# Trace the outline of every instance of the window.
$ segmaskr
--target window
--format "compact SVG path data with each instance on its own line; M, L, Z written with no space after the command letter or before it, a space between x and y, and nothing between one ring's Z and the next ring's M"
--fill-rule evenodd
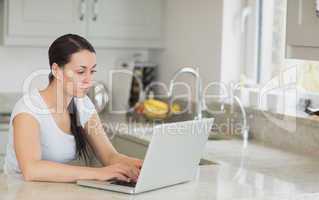
M258 77L258 83L263 84L272 79L272 77L277 76L284 67L285 63L285 42L286 20L286 14L287 0L261 0L260 19L260 47L259 45L260 52L259 56Z
M245 105L290 115L308 116L303 112L304 108L298 106L303 99L308 98L313 99L315 107L319 107L319 62L289 59L285 59L286 43L286 26L287 4L289 0L242 0L238 1L228 0L224 0L223 38L222 61L221 81L226 84L239 82L246 87L241 89L253 90L254 95L246 92L239 94ZM259 100L251 96L257 96L261 99L261 95L256 95L256 92L263 93L265 99Z
M260 13L255 16L259 16L258 20L259 40L256 51L258 52L256 76L256 83L261 87L269 87L272 92L276 94L277 103L275 112L278 112L291 115L308 116L303 112L304 108L299 106L301 100L307 98L312 99L314 105L319 106L319 100L318 96L319 88L319 62L301 60L285 59L286 39L286 28L287 0L254 0L259 2L260 7L255 11Z

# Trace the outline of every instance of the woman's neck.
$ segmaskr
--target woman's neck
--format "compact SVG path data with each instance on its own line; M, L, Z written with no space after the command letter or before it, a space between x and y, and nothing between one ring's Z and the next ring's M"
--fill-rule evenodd
M53 111L57 113L63 113L68 110L68 106L72 99L72 96L67 95L64 91L62 86L60 86L55 80L51 82L46 89L42 91L47 104L51 108L53 108Z

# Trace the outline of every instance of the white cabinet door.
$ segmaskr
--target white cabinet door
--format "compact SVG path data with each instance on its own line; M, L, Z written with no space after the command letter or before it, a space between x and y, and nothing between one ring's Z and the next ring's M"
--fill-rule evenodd
M288 44L293 45L300 46L319 47L319 18L316 14L316 0L289 0L288 3L287 26L287 40Z
M319 47L319 18L316 14L316 0L288 0L287 13L287 35L288 57L298 58L305 59L319 59L319 55L316 55Z
M88 36L96 45L119 46L147 46L145 47L159 46L161 38L161 27L162 8L163 4L162 0L91 0L90 7L91 13L89 17L88 30Z
M45 43L50 42L58 36L67 33L77 33L83 35L86 33L85 9L87 6L86 0L44 0L6 0L7 19L7 43L28 44L39 44L48 45Z
M2 14L4 10L4 45L20 45L43 46L48 47L55 38L66 33L74 33L79 34L87 38L97 47L134 47L157 48L161 47L161 31L162 27L161 22L163 7L163 0L66 0L5 0L4 9L0 8L0 18Z

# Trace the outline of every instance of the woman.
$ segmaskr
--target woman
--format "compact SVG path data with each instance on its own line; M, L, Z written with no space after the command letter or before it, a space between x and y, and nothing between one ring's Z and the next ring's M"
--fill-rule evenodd
M91 44L85 39L77 35L67 34L56 39L49 48L49 60L51 72L49 76L49 85L42 91L34 90L19 100L16 104L11 115L9 133L9 142L7 146L7 151L4 168L6 174L11 174L22 175L26 181L72 182L83 179L103 180L118 179L124 181L136 181L138 177L142 162L140 160L128 157L117 152L108 139L105 133L102 125L92 103L86 95L92 83L93 75L96 71L96 58L95 51ZM66 163L77 158L88 159L88 149L91 148L104 167L97 168L80 166L74 166Z

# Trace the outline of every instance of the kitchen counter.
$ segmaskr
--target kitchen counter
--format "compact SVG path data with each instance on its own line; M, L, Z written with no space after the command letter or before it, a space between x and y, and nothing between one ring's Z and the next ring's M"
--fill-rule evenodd
M301 185L306 188L307 192L319 192L319 187L317 187L319 180L319 159L310 153L308 154L298 154L286 150L280 149L252 140L249 141L247 147L243 149L243 144L242 140L234 138L235 139L223 140L209 140L206 145L205 151L202 157L204 159L218 164L220 167L225 166L229 166L240 169L242 171L259 174L259 176L269 176L274 178L278 181L282 181L287 183ZM122 129L118 129L116 133L118 137L133 141L144 145L148 145L152 137L151 131L149 131L153 124L144 124L134 120L131 126L125 125L125 120L130 119L132 123L132 119L126 117L122 118L113 118L109 115L108 120L109 123L122 123Z
M319 159L304 155L300 155L271 147L254 141L249 141L248 146L244 148L241 140L235 139L230 140L210 140L208 141L202 158L211 162L219 164L224 164L237 167L275 177L284 181L293 182L310 182L319 183ZM125 134L121 133L119 137L136 142L147 145L151 139L151 134Z
M246 199L288 200L307 199L319 199L319 160L313 157L289 152L261 144L255 141L249 141L247 148L243 148L241 140L235 139L229 140L211 140L207 142L203 158L218 164L213 165L204 165L200 166L195 180L188 183L136 195L129 195L113 192L82 187L69 183L24 182L16 178L0 175L0 199L8 200L15 199L75 199L79 200L83 199L87 200L94 199L183 199ZM103 123L110 129L116 132L117 136L147 145L152 137L150 130L151 126L140 121L135 121L133 128L127 124L128 117L122 115L114 116L107 116L99 115ZM118 123L123 124L118 126Z
M234 139L220 140L210 140L207 142L205 151L203 157L208 160L219 163L226 163L235 166L241 165L247 169L259 171L271 175L279 176L283 178L292 179L289 173L285 176L285 172L297 170L302 173L302 168L309 168L309 166L314 166L314 170L312 171L308 169L309 173L314 173L319 175L319 171L316 173L319 168L319 159L310 152L307 154L297 154L297 153L273 147L255 140L249 140L247 148L243 148L243 143L241 139L233 138ZM111 133L111 140L115 133L115 135L119 137L139 143L147 146L152 138L152 132L151 130L154 124L148 123L135 118L128 117L124 115L109 115L103 114L100 115L101 119L108 128ZM302 176L307 174L301 174Z
M0 175L0 200L27 200L40 199L53 200L60 199L73 200L110 199L141 199L145 200L150 199L172 199L176 200L181 199L192 199L196 200L201 199L216 199L220 200L233 199L237 200L241 199L264 200L270 200L315 199L319 198L319 185L316 183L311 184L298 182L288 182L269 176L251 171L233 167L228 165L217 165L201 166L198 171L196 178L192 181L187 183L135 195L130 195L114 192L83 187L72 183L58 183L36 182L25 182L19 179L8 177L4 175Z
M211 160L218 163L226 163L233 166L241 167L245 169L258 172L267 175L272 176L285 181L292 182L304 182L315 183L319 182L319 160L318 158L307 155L298 154L275 148L251 140L245 150L242 146L242 141L234 139L235 140L207 141L206 148L203 157L208 160Z

